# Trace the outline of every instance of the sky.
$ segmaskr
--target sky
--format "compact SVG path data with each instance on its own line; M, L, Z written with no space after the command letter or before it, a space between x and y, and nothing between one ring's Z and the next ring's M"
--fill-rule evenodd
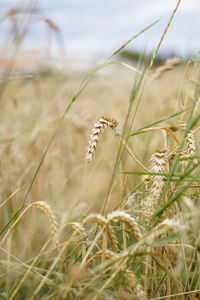
M127 50L152 52L155 48L168 21L172 12L176 5L177 0L42 0L38 1L40 15L50 19L59 26L67 57L73 57L90 58L101 57L103 58L108 56L123 43L144 28L153 22L159 19L159 22L146 32L136 39L128 46ZM160 53L165 55L172 54L179 55L183 57L196 54L200 49L200 0L182 0L180 7L176 14L172 24L160 49ZM33 49L44 50L50 47L46 28L44 22L38 19L32 26L30 31L23 43L23 49ZM0 15L3 16L9 9L20 6L25 7L29 0L0 0ZM9 31L9 24L7 20L0 24L0 43L3 43L5 38ZM55 38L52 42L53 48L53 52L59 55L61 50L55 36Z

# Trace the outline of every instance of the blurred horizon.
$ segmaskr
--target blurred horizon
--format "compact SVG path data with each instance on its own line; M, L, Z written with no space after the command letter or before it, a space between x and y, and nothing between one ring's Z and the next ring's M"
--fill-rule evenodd
M95 0L57 0L56 2L52 0L34 1L13 0L1 1L0 45L4 45L5 41L11 30L9 20L3 18L9 10L18 8L25 9L30 2L37 7L38 19L34 21L21 46L21 50L27 53L30 51L44 54L45 56L48 51L52 57L60 57L63 55L67 58L78 58L88 60L101 59L108 56L123 43L144 28L156 20L160 19L158 23L131 43L126 49L130 51L151 53L155 48L174 8L177 2L176 0L162 1L162 3L158 0L151 0L151 4L146 0L141 1L131 0L108 1L104 0L99 1ZM178 55L185 58L196 54L200 50L199 41L196 37L199 36L198 30L200 23L198 7L200 7L199 0L191 0L182 2L173 22L160 49L159 54L165 56L174 55ZM58 28L57 35L51 33L46 29L49 21ZM4 54L1 48L1 58L3 53Z

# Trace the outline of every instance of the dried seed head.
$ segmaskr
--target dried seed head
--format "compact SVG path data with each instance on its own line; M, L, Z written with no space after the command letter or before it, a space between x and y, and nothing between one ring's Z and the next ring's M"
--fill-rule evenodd
M34 207L38 208L44 212L48 219L51 227L51 233L52 239L55 243L56 247L58 244L58 226L56 218L50 207L46 202L42 201L32 202L31 206Z
M134 299L143 300L147 300L147 297L143 288L142 287L133 271L127 268L123 268L122 271L124 275L125 283L124 281L124 286L128 291L133 292L134 290Z
M181 63L182 61L183 60L179 57L177 56L175 57L174 57L167 59L165 63L166 65L170 65L174 66Z
M111 225L109 224L107 224L107 233L110 240L111 247L113 251L117 252L119 248L118 245L117 238L113 229Z
M184 158L188 159L186 158L191 158L193 163L194 165L198 164L198 160L196 159L192 159L192 158L195 154L196 150L196 144L194 135L191 131L189 132L188 133L186 137L186 150L182 152L181 158L182 156L183 160ZM184 166L185 168L187 164L184 160L182 163L183 168Z
M150 243L151 243L159 236L164 236L162 235L170 230L174 232L178 232L187 229L188 225L184 225L180 220L176 219L172 219L166 218L166 219L153 228L152 234L148 236L147 240L149 244Z
M74 230L81 235L85 236L85 230L81 224L77 222L72 222L68 224L68 227L72 228Z
M85 220L83 222L84 225L86 222L94 222L102 226L105 226L107 223L107 221L105 217L100 214L96 213L91 213L91 214L87 216Z
M192 132L189 132L187 135L186 139L187 147L187 152L189 156L193 156L195 154L196 148L195 138Z
M101 135L106 128L111 127L109 128L114 129L117 127L118 123L116 120L108 116L105 116L101 118L95 123L93 128L92 129L88 139L88 145L85 157L85 159L88 163L91 162L95 153L97 145L99 141Z
M157 150L152 156L151 161L153 161L153 165L151 169L152 172L155 173L166 173L168 168L168 163L167 150ZM162 191L164 184L164 177L159 175L155 175L154 174L152 183L151 196L152 194L156 197L159 197Z
M130 214L123 211L115 211L111 213L107 216L107 218L109 222L114 221L119 221L124 223L129 226L133 234L137 240L139 240L143 238L143 236L140 228L138 224L135 220L133 216L130 215Z
M154 75L154 79L159 79L163 74L164 73L173 69L174 67L175 66L181 63L181 61L182 61L180 57L172 57L174 58L170 58L165 61L164 65L161 66L157 68L157 69Z
M170 131L174 132L178 131L179 127L179 126L175 124L171 124L168 126L169 130L172 130Z
M145 206L145 213L146 217L145 220L146 226L150 226L151 218L153 214L160 196L162 192L164 186L165 180L164 176L157 175L153 175L152 183L152 187L146 201ZM168 170L168 155L167 150L157 150L152 156L151 160L153 161L153 165L151 169L152 172L157 173L166 173Z
M106 259L112 259L116 254L116 253L108 249L104 249L106 250L101 250L97 252L91 257L90 258L88 261L88 262L93 261L94 261L95 258L99 256L102 256L104 254Z
M129 210L133 210L136 206L136 205L138 194L137 192L130 194L127 196L126 205L128 209Z
M179 220L171 219L165 219L162 223L158 224L162 227L165 227L169 229L173 229L174 232L182 230L186 228L186 226L182 224Z
M118 249L118 244L116 236L114 231L111 225L109 223L108 225L108 220L103 216L101 214L93 213L92 212L83 222L84 225L87 222L94 222L102 226L103 227L105 227L105 231L106 231L108 236L110 240L111 248L114 250L112 251L117 251Z

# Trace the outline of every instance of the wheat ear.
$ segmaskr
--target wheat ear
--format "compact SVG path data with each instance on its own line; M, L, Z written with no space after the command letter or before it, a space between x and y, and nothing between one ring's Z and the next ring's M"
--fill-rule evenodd
M185 168L187 165L187 163L184 159L192 159L193 164L196 165L198 164L198 160L197 159L193 159L194 154L195 156L196 148L196 144L195 137L193 132L189 131L187 134L185 142L186 144L186 150L182 151L181 156L182 160L183 158L182 164L181 162L183 168Z
M196 149L196 143L194 134L191 132L189 132L186 137L186 141L187 149L186 157L191 157L195 155ZM196 164L198 164L198 160L197 159L193 159L193 163Z
M78 222L72 222L68 224L68 227L72 228L72 229L81 235L85 236L84 237L86 236L84 227Z
M47 217L49 221L51 228L51 235L52 239L57 247L58 243L58 226L56 218L50 207L46 202L42 201L36 201L38 202L34 202L30 205L33 207L35 207L43 211L44 213Z
M97 252L87 260L87 265L92 264L90 263L94 262L95 258L99 256L102 257L102 255L104 255L106 259L112 259L116 254L116 253L108 249L104 249L106 250L101 250Z
M75 234L79 234L82 243L81 244L81 248L82 258L84 258L86 254L87 237L86 234L84 227L78 222L72 222L68 224L68 227L72 228L75 232Z
M108 214L107 218L109 222L114 221L119 221L124 223L129 226L135 238L138 240L142 239L143 237L142 233L138 224L135 220L133 216L130 215L130 214L123 211L113 211L112 213Z
M133 299L143 300L147 300L147 297L141 285L138 281L136 276L133 271L127 268L123 268L122 271L124 275L125 280L125 284L128 289L133 292L134 290L134 294L135 294Z
M147 227L149 226L155 209L158 201L162 192L164 186L165 180L164 176L157 175L153 175L152 183L152 187L146 201L145 206L145 223ZM168 155L167 150L157 150L152 156L151 160L153 161L153 165L151 169L152 172L157 173L166 173L168 170Z
M153 77L155 79L159 79L163 74L164 73L173 69L176 65L180 64L182 60L181 59L180 57L172 57L174 58L170 58L165 61L164 65L161 66L157 68L157 69Z
M175 233L181 231L182 231L185 229L187 229L187 225L182 224L179 219L172 219L166 218L165 220L160 223L152 229L152 233L147 237L146 241L151 244L158 236L162 236L164 234L168 231L170 230L174 232Z
M88 146L86 151L85 160L89 163L91 162L95 153L97 145L99 141L100 137L105 129L109 127L112 129L114 129L117 127L118 123L116 120L108 116L105 116L101 118L95 123L93 128L92 129L88 139Z
M107 233L110 240L111 247L113 251L117 251L118 249L118 244L116 236L114 231L112 227L108 222L106 218L100 214L95 213L91 213L83 222L84 225L87 222L94 222L100 225L105 228L105 230Z

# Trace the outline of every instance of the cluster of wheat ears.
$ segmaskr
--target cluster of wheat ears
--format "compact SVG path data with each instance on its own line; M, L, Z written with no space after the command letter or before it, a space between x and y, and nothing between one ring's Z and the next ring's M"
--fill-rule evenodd
M51 235L45 247L53 240L57 257L35 290L31 299L33 299L45 284L52 284L53 280L50 275L57 264L65 265L65 261L69 259L67 277L67 282L65 286L60 285L58 290L45 299L148 299L148 296L155 295L156 284L149 286L148 281L153 280L153 274L161 279L167 277L168 281L162 286L161 290L164 294L169 288L172 294L176 290L170 282L177 281L176 276L184 267L184 260L180 260L182 255L187 255L188 247L192 249L193 255L190 263L195 263L195 259L198 259L198 242L190 239L188 233L192 231L199 216L195 208L198 204L198 195L194 189L199 190L198 178L192 175L199 165L195 138L195 134L199 128L193 129L198 117L192 119L192 123L184 124L180 122L176 124L165 126L151 126L142 129L142 133L160 130L163 134L165 148L157 150L151 157L152 166L148 168L136 159L136 161L144 170L141 183L126 195L117 208L108 213L92 213L66 225L72 234L64 244L59 240L60 232L56 217L48 204L43 201L34 202L25 206L7 231L1 241L2 245L18 222L27 211L34 207L42 211L47 217L49 222ZM94 125L88 139L88 144L85 155L85 164L92 164L97 150L98 143L105 130L112 129L117 137L121 136L117 131L118 122L110 116L102 116ZM37 272L34 266L38 258L36 257L9 299L14 299L32 268ZM177 203L180 197L189 211L183 214L182 206ZM198 278L188 279L187 285L192 279L197 291L199 282ZM121 138L121 143L130 151L126 142ZM135 172L123 172L131 175ZM182 297L187 297L185 292ZM199 228L194 235L198 234Z

